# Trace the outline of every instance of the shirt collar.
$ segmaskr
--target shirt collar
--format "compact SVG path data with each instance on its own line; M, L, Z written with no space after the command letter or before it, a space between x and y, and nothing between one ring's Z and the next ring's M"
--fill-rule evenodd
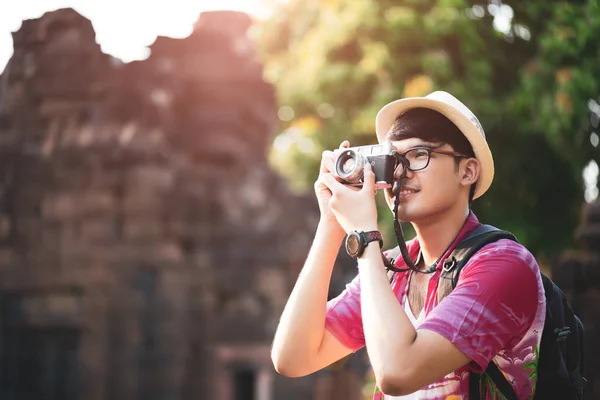
M458 234L441 259L437 266L438 271L442 268L445 260L452 252L458 244L464 238L474 229L481 224L472 210L470 210L466 220ZM414 264L417 265L421 259L421 253L420 244L417 237L416 237L407 243L407 248L411 259L415 260ZM396 262L396 266L402 268L406 268L407 266L403 258L400 256Z

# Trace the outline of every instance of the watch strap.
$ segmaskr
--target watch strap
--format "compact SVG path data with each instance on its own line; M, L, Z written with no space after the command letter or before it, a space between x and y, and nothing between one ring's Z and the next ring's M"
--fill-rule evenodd
M360 232L360 234L362 238L362 243L364 243L364 248L369 243L373 241L378 241L380 245L380 248L384 247L383 246L383 239L381 233L378 231L369 231L367 232Z

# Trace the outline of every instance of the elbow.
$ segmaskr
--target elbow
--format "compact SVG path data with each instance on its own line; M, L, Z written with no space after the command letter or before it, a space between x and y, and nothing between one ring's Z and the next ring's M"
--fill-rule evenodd
M401 396L409 393L405 390L403 390L403 386L396 377L383 377L379 380L377 384L379 388L385 395L392 396Z
M277 373L284 376L289 377L291 377L292 371L290 371L289 365L285 362L284 362L283 358L280 353L276 352L272 349L271 354L271 360L274 368Z
M292 367L286 366L279 364L274 364L275 371L279 374L288 378L298 378L308 375L303 373L302 373Z
M278 354L272 351L271 354L271 360L273 365L276 372L281 375L290 378L297 378L309 375L306 373L299 368L299 364L294 362L281 356L281 354Z
M386 372L382 373L377 376L377 384L380 390L385 394L391 396L404 396L413 393L419 389L419 388L414 387L413 381L406 373L401 373L397 371L392 372Z

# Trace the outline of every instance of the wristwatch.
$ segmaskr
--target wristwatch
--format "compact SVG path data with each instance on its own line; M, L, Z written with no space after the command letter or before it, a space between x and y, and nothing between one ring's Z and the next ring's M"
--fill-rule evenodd
M360 232L356 231L352 231L347 234L345 242L345 247L346 251L351 257L356 258L360 257L363 253L366 247L370 242L375 241L379 241L380 249L383 245L383 241L381 233L378 231Z

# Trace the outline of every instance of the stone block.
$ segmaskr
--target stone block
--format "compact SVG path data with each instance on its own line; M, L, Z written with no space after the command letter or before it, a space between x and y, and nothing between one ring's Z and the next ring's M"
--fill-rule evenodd
M123 228L123 238L126 240L130 240L153 241L165 236L165 231L164 226L161 220L156 218L156 216L148 215L147 216L135 217L126 217Z
M125 185L128 190L135 191L151 192L163 193L171 189L174 182L175 175L173 170L172 170L167 167L155 165L139 165L127 172L125 176Z
M121 205L121 211L124 215L128 215L136 217L149 215L154 216L161 215L168 199L163 195L151 192L135 191L128 190L123 199Z
M52 220L72 220L88 216L109 216L114 214L117 210L117 203L113 192L109 190L100 190L74 191L68 191L50 194L45 197L42 202L42 215L45 219Z
M166 241L164 242L152 247L152 253L151 251L152 258L158 266L162 263L171 264L181 264L184 260L184 254L180 244L176 242L170 241Z
M117 203L114 194L111 190L106 190L99 189L93 190L86 191L82 198L82 202L81 206L85 215L110 215L115 213L117 207Z
M77 217L79 201L79 196L75 194L65 193L58 193L60 194L50 195L45 198L42 203L42 216L49 220L57 220L72 219Z
M87 218L79 223L79 233L82 241L95 243L99 242L103 243L119 239L119 234L116 220L113 218L103 217L105 218L96 217L98 218Z

